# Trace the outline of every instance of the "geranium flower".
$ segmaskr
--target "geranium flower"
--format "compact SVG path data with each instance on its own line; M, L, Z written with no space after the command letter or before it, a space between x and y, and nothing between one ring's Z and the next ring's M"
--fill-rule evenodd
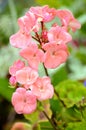
M65 29L59 26L54 26L56 27L51 27L50 31L49 29L47 36L48 34L48 39L50 42L55 41L53 42L57 42L57 44L67 43L71 41L72 39L71 35L67 32L66 31Z
M9 68L9 73L14 76L15 76L16 72L24 67L25 67L25 63L22 61L20 60L16 60L18 61L15 61L13 65Z
M80 29L81 25L79 21L76 19L74 17L71 11L67 10L57 10L57 16L61 19L62 23L62 27L63 25L66 29L70 29L68 28L73 29L71 30L75 32L77 29Z
M31 41L31 37L30 34L23 33L20 29L16 34L13 34L10 38L10 44L15 47L18 48L23 48L29 45L30 41Z
M38 70L38 66L40 62L43 62L44 57L44 53L40 48L39 50L37 44L33 43L34 44L31 44L27 47L23 49L20 51L20 55L28 61L30 67L34 69Z
M36 7L32 7L30 8L30 12L32 12L36 17L38 19L41 21L45 22L49 22L55 18L56 14L56 10L53 8L49 8L49 6L47 5L42 7L38 6Z
M57 44L54 42L50 43L46 43L43 47L43 48L46 52L45 51L44 64L46 68L55 68L59 66L61 64L65 62L66 62L68 56L68 52L67 48L65 44Z
M12 98L12 103L16 112L19 114L29 114L33 112L34 111L35 111L37 104L36 100L36 96L34 95L33 94L31 91L26 91L26 89L24 88L17 88L15 92L13 93Z
M38 72L34 70L28 66L29 67L24 67L24 68L16 72L16 79L18 83L22 84L31 85L32 84L37 80L38 76Z
M38 100L43 101L41 100L46 100L52 98L53 94L54 94L54 90L52 85L50 81L50 78L46 76L41 78L40 77L38 78L37 79L35 83L31 86L30 85L31 90L37 98Z

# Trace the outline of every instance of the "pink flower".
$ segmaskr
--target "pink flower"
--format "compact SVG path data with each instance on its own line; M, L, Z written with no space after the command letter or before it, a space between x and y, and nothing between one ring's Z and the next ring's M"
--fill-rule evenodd
M66 62L68 56L68 52L67 48L65 44L57 44L54 42L50 43L46 43L43 47L43 48L46 52L45 53L45 57L44 64L46 68L55 68L59 66L61 64L65 62Z
M23 84L30 85L34 83L37 79L38 78L38 74L37 71L36 71L29 67L25 67L20 70L16 72L16 79L18 83Z
M20 29L18 32L10 37L10 43L15 47L19 48L23 48L29 45L29 44L31 40L31 34L30 34L32 30L37 31L38 31L40 27L33 13L29 12L27 13L26 14L26 15L18 19L18 22Z
M35 23L35 17L33 13L29 12L27 16L26 14L25 16L19 18L18 20L18 24L20 28L20 29L23 33L30 34L31 31Z
M75 30L80 29L81 25L77 19L75 19L72 13L73 12L71 12L68 10L57 10L57 16L61 19L62 23L63 26L68 29L71 28L72 30L73 31L77 31Z
M31 90L34 94L35 96L36 94L37 99L40 100L40 101L49 99L53 97L54 91L52 84L51 86L50 78L46 76L41 78L40 77L37 79L35 83L31 86L30 85Z
M18 32L10 37L10 44L15 47L18 48L23 48L27 46L28 46L29 42L30 44L31 38L30 34L27 34L23 32L20 30Z
M26 22L25 26L28 30L26 31L30 31L31 33L31 31L38 32L40 28L40 20L35 17L35 14L29 11L24 15L27 17L28 17L28 22Z
M18 22L20 29L23 33L30 34L32 30L33 31L37 31L35 32L39 31L40 25L37 20L35 16L32 12L28 11L25 15L25 16L19 18L18 21Z
M19 60L18 60L16 61L15 61L13 65L9 68L9 73L14 76L15 76L16 72L21 69L25 66L25 63L23 61Z
M57 27L53 27L49 30L48 35L48 40L51 42L55 41L56 43L57 41L57 44L67 43L71 41L72 39L71 35L70 34L65 31L67 30L65 30L61 27L59 26L55 26Z
M9 80L10 84L10 85L15 86L17 82L16 79L16 77L15 76L11 76Z
M37 44L33 43L34 44L31 44L27 47L23 49L20 51L20 55L28 61L30 67L32 67L34 69L38 70L38 66L40 62L43 62L44 53L40 48L39 50Z
M18 88L17 87L16 92L13 93L12 98L12 103L16 112L19 114L29 114L33 112L34 111L35 111L37 104L36 100L36 96L33 95L31 91L26 91L26 89L24 88Z
M34 14L38 20L39 19L41 20L39 21L48 22L49 22L55 18L56 14L56 10L53 8L49 8L49 6L47 5L42 7L36 6L38 7L32 7L30 8L30 12L34 13Z

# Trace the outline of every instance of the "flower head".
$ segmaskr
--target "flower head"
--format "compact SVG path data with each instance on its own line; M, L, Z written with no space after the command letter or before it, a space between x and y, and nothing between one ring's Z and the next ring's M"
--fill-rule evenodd
M25 66L25 63L23 61L19 60L18 60L16 61L15 61L13 65L9 68L9 73L14 76L15 76L16 72L21 69Z
M64 44L57 44L54 42L50 42L52 43L48 43L43 46L43 48L46 52L45 51L44 64L46 68L54 68L58 67L58 66L66 61L69 54L68 55L68 50L66 45Z
M29 67L24 67L24 68L16 72L16 79L18 83L25 85L26 83L26 85L30 85L34 83L38 77L38 75L37 71L36 71Z
M33 112L34 111L35 111L37 103L36 102L36 95L35 97L31 91L26 91L26 89L24 88L18 88L17 87L16 92L13 93L12 98L12 103L16 112L19 114L29 114Z
M40 48L39 50L37 44L33 43L34 44L31 44L27 47L23 49L20 51L20 55L28 61L30 67L36 70L38 70L38 66L40 62L43 62L44 57L44 53Z
M49 6L47 5L42 7L36 6L38 7L32 7L30 8L30 12L34 13L34 14L38 20L39 19L41 20L39 21L48 22L49 22L55 18L56 14L56 10L53 8L49 8Z
M62 23L62 27L63 25L67 30L68 28L73 29L71 30L75 32L78 28L79 30L81 26L80 22L76 19L74 17L71 11L67 10L57 10L57 16L61 19Z
M39 77L36 81L31 87L31 89L34 94L37 98L37 99L41 101L44 100L52 98L53 94L54 94L54 90L52 84L51 86L50 78L46 76L41 78Z
M28 45L31 40L31 38L30 34L26 34L24 33L20 30L15 34L14 34L10 37L10 41L11 45L17 48L23 48L27 46L28 46Z
M67 43L71 41L72 39L71 35L63 28L59 26L54 26L56 27L52 27L48 32L48 38L49 42L53 42L51 41L57 42L57 44Z

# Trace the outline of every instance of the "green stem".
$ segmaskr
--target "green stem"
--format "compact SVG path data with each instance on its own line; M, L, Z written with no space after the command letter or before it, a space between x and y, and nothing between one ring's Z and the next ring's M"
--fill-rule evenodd
M56 127L56 126L53 121L53 120L49 118L47 114L43 111L44 114L52 125L54 129L54 130L58 130ZM45 64L43 64L45 72L46 76L49 76L48 72L45 66L44 65ZM57 96L56 90L55 92L55 88L54 90L54 91Z
M54 130L58 130L55 125L54 122L50 119L45 111L42 111L47 119L48 119Z
M54 87L54 92L55 94L63 105L65 108L66 106L63 101L59 98L59 95L56 91ZM48 73L48 72L44 65L43 64L45 72L47 76L49 76Z
M14 1L12 0L8 0L8 3L11 15L13 24L13 33L15 33L16 32L18 28L16 22L17 24L17 14L16 9L14 3Z
M35 33L37 38L38 39L40 44L41 44L41 40L39 34L37 32Z
M45 72L46 76L49 76L48 72L44 65L43 63L43 65Z
M65 108L66 106L63 101L59 98L59 95L56 91L54 87L54 92L60 101Z

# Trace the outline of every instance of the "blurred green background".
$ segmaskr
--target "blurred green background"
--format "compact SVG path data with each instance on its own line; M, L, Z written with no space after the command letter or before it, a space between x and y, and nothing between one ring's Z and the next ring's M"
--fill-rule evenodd
M44 5L48 4L50 7L54 7L57 9L70 9L73 13L75 17L79 20L82 26L81 25L81 29L76 32L77 33L72 34L73 38L72 42L68 45L69 47L70 55L66 63L60 66L60 67L53 71L49 70L50 75L52 80L53 85L57 85L60 82L67 79L72 79L77 81L80 82L86 86L86 0L0 0L0 130L9 130L10 127L15 120L21 121L25 121L23 115L18 115L15 113L11 104L11 96L14 90L9 87L9 81L8 83L9 75L9 71L8 73L9 67L19 56L18 54L18 50L10 46L9 41L9 37L18 30L17 19L22 16L23 16L26 11L32 6L40 5Z

